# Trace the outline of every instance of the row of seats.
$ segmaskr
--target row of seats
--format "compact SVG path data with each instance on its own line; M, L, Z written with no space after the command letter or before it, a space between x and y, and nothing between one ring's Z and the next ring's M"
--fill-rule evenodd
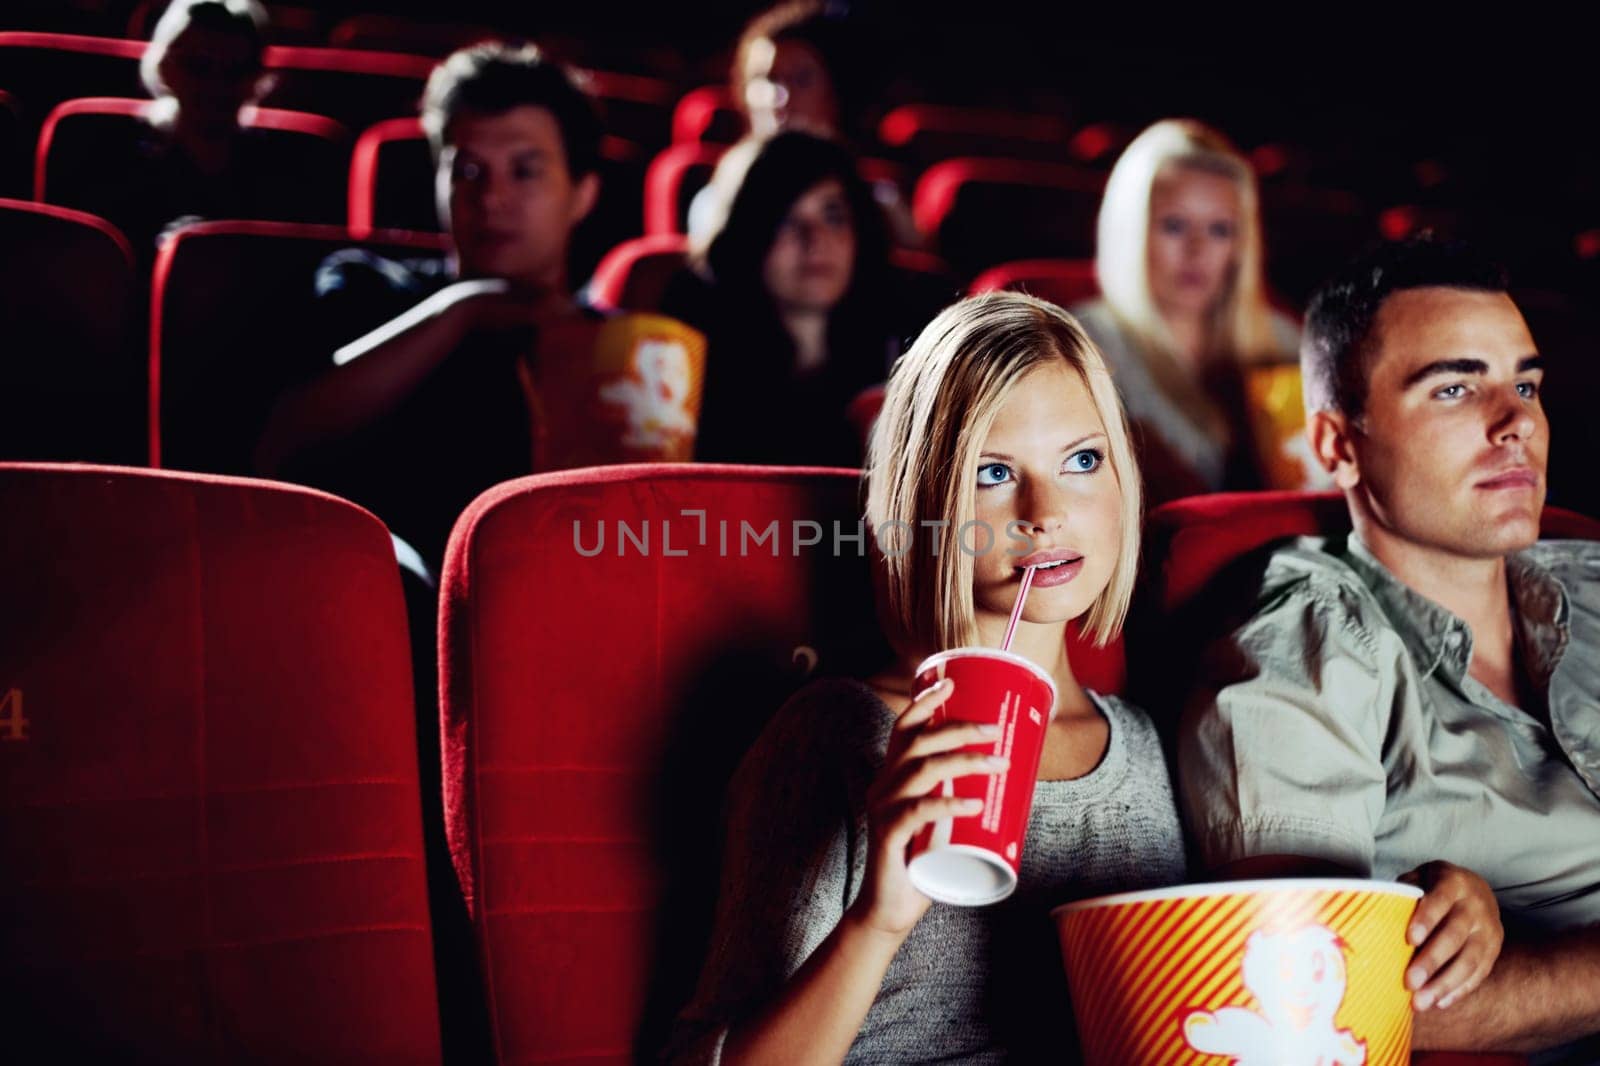
M308 489L269 482L102 467L0 464L0 790L0 990L8 1009L7 1048L110 1052L137 1061L439 1062L442 1046L436 999L461 985L434 975L446 936L427 894L424 811L439 812L466 912L496 1061L504 1063L624 1063L657 1038L692 986L715 898L717 810L728 773L771 711L812 672L853 672L879 644L864 559L831 532L854 533L859 512L855 471L696 465L610 467L536 476L491 488L460 517L447 555L438 616L440 711L414 710L400 570L384 526L350 503ZM1166 708L1128 679L1173 676L1174 630L1202 602L1210 612L1250 552L1277 536L1339 529L1346 519L1337 497L1258 493L1182 500L1151 516L1148 576L1127 641L1099 651L1070 638L1085 682ZM1600 523L1550 510L1546 534L1600 538ZM435 722L443 762L440 795L429 767ZM821 545L796 549L806 521L821 524Z

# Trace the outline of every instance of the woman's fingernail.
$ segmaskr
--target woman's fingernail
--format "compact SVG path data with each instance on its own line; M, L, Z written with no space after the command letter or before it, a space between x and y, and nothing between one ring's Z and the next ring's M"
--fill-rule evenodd
M1414 966L1407 971L1406 978L1407 984L1414 989L1418 988L1425 983L1427 975L1426 970L1420 966Z
M1417 1010L1422 1011L1428 1010L1433 1004L1434 994L1429 992L1418 992L1414 998L1414 1005Z
M985 724L978 727L980 734L991 737L1000 735L1000 727L996 724Z
M961 801L959 809L965 812L972 813L976 813L982 810L984 801L977 798L968 798Z
M1409 939L1412 944L1419 944L1425 939L1427 931L1425 926L1420 923L1413 923L1409 929Z
M1002 770L1008 768L1010 763L1008 758L1001 756L991 756L986 759L987 765L993 769Z

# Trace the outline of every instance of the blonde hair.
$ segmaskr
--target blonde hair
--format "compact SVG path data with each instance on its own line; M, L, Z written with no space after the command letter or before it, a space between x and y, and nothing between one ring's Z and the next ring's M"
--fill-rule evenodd
M1223 134L1193 119L1166 119L1146 128L1124 151L1110 174L1097 220L1096 271L1102 294L1116 320L1149 348L1171 354L1176 346L1150 292L1147 255L1152 190L1157 180L1175 169L1192 169L1230 178L1238 191L1240 211L1235 269L1211 321L1211 343L1234 358L1247 362L1287 355L1274 337L1264 278L1264 258L1257 185L1252 167Z
M1060 359L1081 376L1105 427L1109 464L1121 490L1122 545L1110 579L1086 615L1085 626L1098 645L1107 643L1119 633L1133 592L1138 560L1142 493L1124 414L1104 358L1077 322L1060 307L1019 292L993 292L965 299L945 309L925 329L893 369L869 446L865 474L868 519L877 547L880 612L895 647L918 655L977 642L973 556L965 550L939 550L957 542L963 527L974 520L978 458L995 419L1017 384L1032 370ZM925 522L948 521L949 540L942 546L919 534ZM908 531L910 538L890 539L886 533Z

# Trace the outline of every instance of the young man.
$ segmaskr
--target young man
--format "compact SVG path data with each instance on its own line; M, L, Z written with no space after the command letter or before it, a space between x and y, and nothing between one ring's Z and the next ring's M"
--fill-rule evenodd
M1224 642L1203 695L1185 718L1178 752L1183 804L1203 862L1226 876L1279 876L1331 872L1392 879L1416 868L1476 871L1493 889L1506 927L1504 951L1486 978L1482 957L1456 949L1455 938L1498 925L1492 909L1461 914L1419 952L1414 967L1462 978L1444 998L1417 992L1417 1047L1525 1051L1561 1046L1600 1031L1600 543L1538 542L1549 435L1539 396L1544 371L1531 336L1498 271L1458 248L1424 239L1375 251L1324 287L1313 300L1301 349L1313 453L1345 494L1354 530L1348 537L1305 538L1276 550L1267 566L1254 617Z
M368 505L436 565L454 518L474 496L496 482L531 472L536 424L529 423L542 372L590 356L602 320L572 299L566 263L572 231L596 203L600 123L592 103L561 68L530 47L484 44L454 53L434 71L424 95L422 117L436 158L436 194L454 252L447 262L396 263L356 249L331 256L317 273L334 367L279 400L256 449L256 468L277 475L323 445L306 478Z

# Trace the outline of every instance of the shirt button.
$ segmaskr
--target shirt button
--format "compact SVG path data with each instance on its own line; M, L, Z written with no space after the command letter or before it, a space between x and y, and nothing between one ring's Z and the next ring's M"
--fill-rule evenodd
M1452 648L1459 648L1462 642L1462 634L1456 630L1451 630L1446 637L1446 645Z

